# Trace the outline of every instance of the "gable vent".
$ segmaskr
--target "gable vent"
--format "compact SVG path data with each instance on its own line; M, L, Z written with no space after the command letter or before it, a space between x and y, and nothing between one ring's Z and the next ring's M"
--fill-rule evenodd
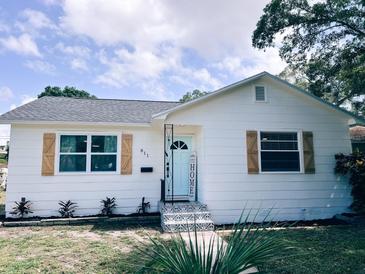
M266 100L265 87L263 86L255 86L255 100L258 102L265 102Z

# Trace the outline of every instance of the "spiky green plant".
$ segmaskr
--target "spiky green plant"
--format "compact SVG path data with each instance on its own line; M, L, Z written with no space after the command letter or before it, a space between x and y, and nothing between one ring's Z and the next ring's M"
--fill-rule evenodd
M31 209L31 202L23 197L20 202L15 202L15 206L13 207L13 211L10 212L10 214L19 216L20 218L24 218L24 216L34 212Z
M286 248L283 243L278 240L274 233L264 231L271 224L263 222L255 225L254 221L248 222L249 213L244 222L238 222L234 227L231 235L226 243L212 236L207 243L202 236L201 241L195 228L194 233L194 238L189 231L188 238L186 242L180 233L172 237L170 241L165 241L149 237L152 244L152 248L145 248L140 250L146 263L147 269L153 267L158 272L164 273L187 274L220 274L224 273L237 274L250 268L259 266L264 263L275 258Z
M70 200L66 201L59 201L59 203L58 203L60 207L58 211L62 217L67 218L73 217L74 211L75 213L77 206L78 208L77 203L73 202Z
M110 198L108 197L107 196L105 200L101 200L102 207L101 214L108 216L111 216L113 214L113 210L116 208L115 197Z

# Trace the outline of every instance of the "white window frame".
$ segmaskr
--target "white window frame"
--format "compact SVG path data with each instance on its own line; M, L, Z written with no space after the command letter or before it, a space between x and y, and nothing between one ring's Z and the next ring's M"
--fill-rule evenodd
M255 103L266 103L268 102L267 93L267 89L266 85L262 84L257 84L253 86L253 99ZM256 98L256 87L262 87L264 88L264 92L265 100L263 101L257 101Z
M275 130L270 129L266 130L258 130L258 141L258 153L259 169L259 173L262 174L300 174L304 173L304 169L303 165L304 161L302 139L302 130L288 130L290 129L282 130ZM298 148L299 154L299 164L300 166L299 171L262 171L261 154L262 149L261 148L261 132L278 133L288 133L292 132L293 133L297 133ZM288 152L288 151L292 152L296 150L281 150L284 152ZM269 150L263 150L264 152L267 151L271 151ZM279 150L275 150L276 153Z
M55 175L86 175L90 174L95 175L111 175L120 174L120 160L121 150L120 146L121 142L121 138L122 132L60 132L56 134L56 148L55 171ZM60 143L62 135L82 135L87 136L87 141L86 164L86 171L64 172L60 171L60 155L71 154L83 155L86 153L60 153ZM91 136L117 136L117 153L101 153L91 152ZM116 171L91 171L91 155L111 155L116 155Z

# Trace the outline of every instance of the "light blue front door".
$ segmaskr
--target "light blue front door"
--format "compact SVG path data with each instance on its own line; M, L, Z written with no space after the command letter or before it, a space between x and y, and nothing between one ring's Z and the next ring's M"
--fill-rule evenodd
M174 150L173 153L173 193L174 197L179 198L179 197L183 199L188 197L189 193L189 164L190 158L192 151L192 136L175 136L174 141L170 148Z

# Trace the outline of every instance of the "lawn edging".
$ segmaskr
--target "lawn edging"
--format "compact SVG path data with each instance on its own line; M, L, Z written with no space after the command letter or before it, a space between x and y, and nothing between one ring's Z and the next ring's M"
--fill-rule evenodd
M1 222L0 226L8 227L37 226L67 225L91 224L110 223L114 223L118 222L127 225L150 224L160 224L160 216L135 216L117 217L113 217L97 216L95 217L86 217L64 218L48 218L37 220L31 220L9 221L5 221Z

